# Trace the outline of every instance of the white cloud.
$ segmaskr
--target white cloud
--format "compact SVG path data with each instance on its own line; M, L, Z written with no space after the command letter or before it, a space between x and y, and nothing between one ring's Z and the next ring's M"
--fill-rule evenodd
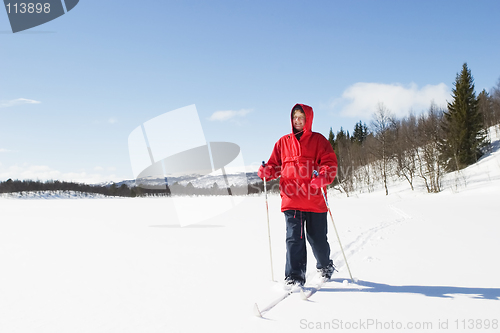
M229 110L223 111L217 111L213 113L209 119L209 120L214 121L225 121L238 117L243 117L245 116L253 110L246 109L242 109L238 111Z
M343 105L341 109L341 115L351 117L365 118L370 118L377 109L378 103L382 103L390 112L399 117L405 117L411 110L418 112L429 109L432 101L439 106L446 106L446 100L450 98L450 89L443 83L436 85L427 85L421 88L413 83L407 86L399 84L365 83L361 82L348 87L343 93L341 98L333 103L335 108L339 104Z
M29 99L21 98L19 98L17 99L5 101L0 101L0 108L3 108L15 106L25 104L39 104L42 102L38 101Z
M10 150L2 148L0 148L0 153L12 152Z
M117 119L112 117L113 118L109 118L108 121L109 124L114 124L118 122L118 121Z

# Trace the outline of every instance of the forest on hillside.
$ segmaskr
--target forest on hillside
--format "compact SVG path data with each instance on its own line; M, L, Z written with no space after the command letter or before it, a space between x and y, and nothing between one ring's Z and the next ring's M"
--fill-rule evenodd
M500 124L500 79L490 93L484 90L476 96L473 75L465 62L461 71L457 74L452 91L452 101L448 103L447 108L439 107L434 103L430 104L429 109L418 115L412 114L398 120L383 103L379 103L369 126L361 122L357 123L352 134L342 129L335 134L330 128L329 140L338 157L338 171L334 186L348 195L362 187L372 191L376 184L383 184L387 195L389 180L394 178L405 179L413 190L415 181L418 177L424 182L427 192L441 192L441 178L445 173L460 170L476 162L484 153L489 141L487 135L488 128Z

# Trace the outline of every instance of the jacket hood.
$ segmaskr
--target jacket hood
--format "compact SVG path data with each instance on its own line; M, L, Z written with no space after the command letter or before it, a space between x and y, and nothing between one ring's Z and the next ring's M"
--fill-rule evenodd
M312 132L312 124L314 115L312 107L309 106L304 104L295 104L291 111L291 119L292 133L296 133L293 124L293 111L297 106L301 107L305 114L306 118L306 122L304 127L303 129L303 133Z

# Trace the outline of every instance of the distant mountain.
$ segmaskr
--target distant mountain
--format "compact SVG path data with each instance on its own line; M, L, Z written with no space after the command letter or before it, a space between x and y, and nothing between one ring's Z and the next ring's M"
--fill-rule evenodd
M196 188L211 188L215 183L220 187L226 187L226 183L223 175L218 175L210 174L205 176L189 175L178 177L168 177L167 180L168 185L178 184L186 186L190 183ZM246 184L253 184L261 182L263 181L258 177L257 172L246 173L246 179L242 177L242 173L230 174L226 174L227 180L230 186L243 186ZM162 186L166 183L164 178L152 178L150 179L141 179L141 183L150 186ZM131 180L125 180L113 183L118 187L124 184L130 188L137 187L136 180ZM113 182L99 184L107 187L111 186Z

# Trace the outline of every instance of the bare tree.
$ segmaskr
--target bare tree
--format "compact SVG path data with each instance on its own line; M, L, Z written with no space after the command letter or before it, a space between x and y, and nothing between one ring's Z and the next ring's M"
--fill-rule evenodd
M496 87L493 88L490 95L492 105L490 106L492 107L491 112L492 112L491 119L492 125L495 125L500 124L500 78L497 83Z
M395 154L397 165L396 171L398 176L406 179L410 185L411 189L414 190L413 182L417 171L417 160L415 152L418 145L417 122L415 115L412 114L405 119L396 122L396 133L397 139L395 145L396 150Z
M433 102L430 107L427 115L423 115L419 118L418 125L418 130L419 146L416 151L416 155L418 159L419 171L419 175L424 181L428 193L438 193L441 189L441 178L444 172L441 164L440 155L440 143L443 136L441 123L442 125L444 110L440 108Z
M369 192L373 191L374 187L374 182L375 180L372 174L373 172L373 164L374 160L373 155L369 153L370 147L372 146L371 141L374 140L372 135L367 135L365 139L361 142L354 141L351 148L352 152L351 155L353 159L354 183L355 187L366 185Z
M496 125L496 121L495 116L493 110L493 100L489 94L483 89L478 96L478 110L483 118L483 127L486 131L490 126Z
M390 164L394 157L394 151L393 146L395 142L395 121L393 116L383 103L379 103L378 108L371 123L373 134L374 134L375 142L372 153L377 157L380 171L387 196L389 194L387 182L391 172Z

